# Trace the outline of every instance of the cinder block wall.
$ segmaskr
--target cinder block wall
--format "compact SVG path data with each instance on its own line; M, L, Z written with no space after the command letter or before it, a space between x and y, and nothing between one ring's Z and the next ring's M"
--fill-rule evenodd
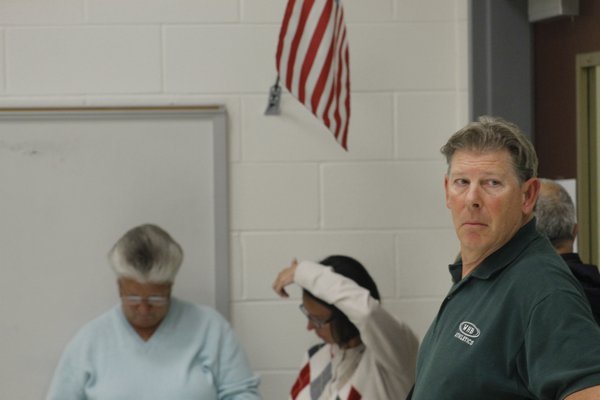
M276 273L293 258L317 260L334 252L356 256L373 273L389 310L412 326L422 337L450 283L446 267L458 250L442 192L445 165L438 151L448 135L467 122L467 0L345 0L351 58L352 106L349 152L343 151L324 128L288 94L283 96L281 117L263 117L269 87L275 79L274 52L286 0L33 0L0 2L0 107L32 106L225 104L228 110L231 207L232 322L263 382L262 389L265 400L285 399L306 345L315 341L297 307L300 292L294 288L290 301L277 299L270 287Z

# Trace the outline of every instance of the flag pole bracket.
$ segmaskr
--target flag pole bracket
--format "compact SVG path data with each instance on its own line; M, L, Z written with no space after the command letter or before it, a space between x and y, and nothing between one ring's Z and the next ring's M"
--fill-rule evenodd
M281 91L281 87L279 84L279 76L278 76L274 85L270 89L269 97L268 102L267 108L264 115L280 115L281 113L280 109Z

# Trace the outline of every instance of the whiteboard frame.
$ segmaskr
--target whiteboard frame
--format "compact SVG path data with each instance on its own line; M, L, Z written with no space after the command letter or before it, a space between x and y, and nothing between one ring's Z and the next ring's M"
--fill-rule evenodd
M211 120L213 127L212 135L213 151L213 192L215 199L213 212L214 232L215 285L214 300L215 308L226 318L230 321L229 226L229 205L227 143L226 108L221 105L191 105L189 106L134 106L112 107L51 107L29 108L0 108L0 123L4 120L30 120L54 118L59 119L77 119L81 120L102 118L115 120L133 118L178 118L197 119L202 121Z

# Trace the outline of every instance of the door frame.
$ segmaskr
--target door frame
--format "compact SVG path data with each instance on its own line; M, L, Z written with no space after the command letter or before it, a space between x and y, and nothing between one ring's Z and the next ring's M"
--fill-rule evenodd
M600 163L598 159L600 140L598 126L600 118L600 102L598 98L600 94L600 52L578 54L576 58L576 78L577 102L576 106L577 126L577 203L578 233L578 250L583 260L598 266L599 260L600 235L599 222L600 198L598 194L598 183Z

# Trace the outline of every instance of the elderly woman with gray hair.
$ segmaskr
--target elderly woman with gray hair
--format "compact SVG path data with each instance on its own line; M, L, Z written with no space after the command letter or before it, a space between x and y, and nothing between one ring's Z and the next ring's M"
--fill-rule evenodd
M260 399L258 392L258 378L252 373L243 350L226 320L211 308L187 303L171 296L172 287L183 258L183 252L179 244L166 232L156 225L146 224L134 228L125 233L109 252L109 261L117 276L121 304L87 324L79 331L64 352L55 373L47 398L49 400L131 400L202 399L255 400Z

